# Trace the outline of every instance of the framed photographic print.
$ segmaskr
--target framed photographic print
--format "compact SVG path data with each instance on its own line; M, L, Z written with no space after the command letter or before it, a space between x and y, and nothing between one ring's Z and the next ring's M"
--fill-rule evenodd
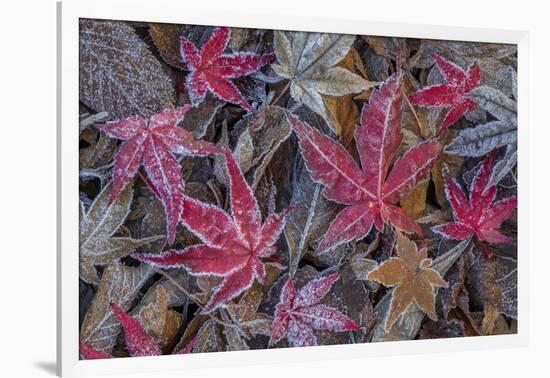
M527 341L527 164L528 101L526 88L528 60L527 33L522 32L302 18L262 14L208 12L186 9L175 1L66 1L59 5L59 129L58 373L66 376L170 370L255 363L365 357L386 354L480 349L524 345Z

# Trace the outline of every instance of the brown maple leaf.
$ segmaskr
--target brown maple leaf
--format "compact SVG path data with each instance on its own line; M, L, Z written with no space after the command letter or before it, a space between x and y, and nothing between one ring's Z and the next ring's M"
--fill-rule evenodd
M398 257L392 257L384 262L368 275L368 279L378 282L389 287L394 287L389 310L385 322L385 329L387 333L396 321L409 307L413 302L433 320L437 320L435 309L435 287L447 287L447 284L436 270L430 268L432 260L427 257L427 248L422 248L418 250L416 244L399 232L397 232L396 250Z

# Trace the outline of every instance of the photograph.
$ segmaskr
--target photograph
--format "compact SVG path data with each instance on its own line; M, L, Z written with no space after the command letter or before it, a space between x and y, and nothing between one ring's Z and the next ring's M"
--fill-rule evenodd
M78 22L78 96L69 103L79 115L78 174L79 207L78 272L79 360L85 360L391 342L512 335L518 332L518 291L518 171L527 167L518 167L518 45L469 41L184 24L80 18Z

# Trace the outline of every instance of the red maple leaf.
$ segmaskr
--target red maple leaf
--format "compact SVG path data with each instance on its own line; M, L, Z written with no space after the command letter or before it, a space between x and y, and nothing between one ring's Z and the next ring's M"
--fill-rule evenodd
M136 116L117 121L109 122L98 127L112 137L123 140L118 152L114 159L112 199L116 199L128 183L133 179L142 164L148 176L148 182L163 204L166 212L168 242L172 243L175 238L176 228L182 208L182 199L184 184L181 175L181 167L173 154L183 154L206 155L220 152L220 148L205 141L198 141L194 139L191 133L176 125L182 121L191 105L187 105L174 109L168 109L154 115L147 122L144 118Z
M259 70L263 66L274 60L274 54L259 55L249 52L241 52L230 54L223 54L230 37L230 30L224 26L214 30L207 41L203 44L200 50L190 41L186 37L181 37L180 44L181 59L191 68L186 80L186 85L189 96L193 104L197 104L203 101L208 90L224 101L239 105L249 111L253 108L248 104L236 86L230 79L248 75Z
M430 86L412 94L408 97L411 104L433 107L450 107L440 127L439 133L442 134L447 128L453 124L468 111L473 109L476 105L476 103L464 95L480 85L480 72L479 67L476 63L465 71L454 63L448 61L437 54L433 54L432 58L446 81L446 84L436 85Z
M237 163L230 152L226 152L226 165L229 183L232 217L221 209L188 197L184 197L181 221L202 240L203 244L190 246L182 250L169 250L159 255L153 256L149 254L133 254L135 258L155 266L164 267L182 267L196 275L211 275L224 277L223 281L214 291L209 301L204 307L204 312L210 312L229 300L237 296L251 286L255 278L263 282L266 274L264 265L260 258L267 258L276 252L275 244L284 226L286 213L288 209L279 214L270 214L263 223L258 204Z
M446 196L452 208L454 220L456 221L433 227L432 230L448 238L456 240L463 240L475 236L482 244L484 253L490 258L492 252L482 243L505 244L511 243L512 239L497 230L504 220L508 219L517 206L517 197L513 196L494 202L498 190L495 185L488 186L496 155L490 154L482 163L472 183L470 190L470 198L468 199L456 181L448 175L444 176Z
M346 331L351 331L359 329L359 325L336 309L319 303L328 293L334 284L340 277L338 273L334 273L329 276L311 281L305 285L296 294L293 279L289 278L283 287L279 302L276 307L274 320L272 324L271 338L275 343L286 335L289 342L296 347L317 345L317 340L313 330Z
M421 228L402 211L395 203L413 189L419 181L426 178L435 162L441 147L437 140L426 141L412 148L394 163L392 171L388 174L396 151L401 144L402 136L400 126L403 99L401 76L395 75L387 80L380 89L374 91L371 96L369 105L363 107L360 126L356 130L355 139L361 162L362 170L342 145L303 122L291 114L287 114L289 121L299 140L300 147L308 169L314 181L324 186L323 195L332 201L347 205L330 224L327 232L317 248L317 253L323 253L345 242L362 239L367 235L373 224L380 231L385 221L389 222L395 227L403 232L422 234Z

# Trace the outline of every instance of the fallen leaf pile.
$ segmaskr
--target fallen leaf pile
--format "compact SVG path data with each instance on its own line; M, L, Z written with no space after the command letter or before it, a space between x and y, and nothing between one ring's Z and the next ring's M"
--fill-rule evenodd
M504 334L517 332L517 48L509 45L331 34L80 19L80 186L80 354L83 359L147 356Z

